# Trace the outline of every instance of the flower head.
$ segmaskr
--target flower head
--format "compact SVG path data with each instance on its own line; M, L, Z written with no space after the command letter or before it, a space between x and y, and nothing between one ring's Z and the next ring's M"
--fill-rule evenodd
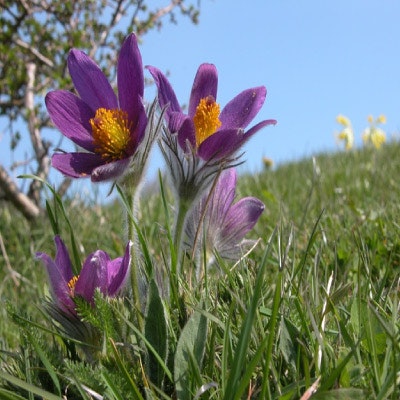
M73 178L78 178L90 176L93 182L115 179L122 175L129 166L144 136L147 123L146 111L143 103L144 83L142 61L135 35L131 33L124 41L119 54L117 72L118 99L107 79L97 64L83 52L76 49L71 50L68 57L68 68L76 90L80 97L68 91L62 90L53 91L47 94L46 101L47 110L53 122L63 135L85 150L84 152L59 153L52 155L52 165L64 174Z
M386 141L386 135L385 131L378 127L377 125L386 123L386 118L382 113L374 120L373 116L371 115L368 116L367 119L370 125L363 131L362 138L364 142L367 146L371 144L378 150Z
M211 252L215 251L223 258L233 259L240 255L244 248L254 242L249 240L244 240L245 235L255 226L265 207L263 203L258 199L253 197L244 197L234 204L237 176L234 168L230 168L222 172L217 181L209 196L205 195L201 200L193 209L187 220L186 227L187 240L186 244L188 248L193 250L196 245L199 250L205 244L207 250Z
M111 297L118 295L124 286L129 273L130 265L130 253L131 243L127 245L124 256L112 260L106 252L98 250L89 255L86 259L78 276L74 276L71 262L67 248L59 236L54 238L56 246L56 256L54 260L48 255L44 253L37 253L37 258L43 262L47 270L51 288L52 295L59 309L66 313L75 314L75 308L74 297L79 296L86 300L89 303L93 305L95 289L99 289L103 295Z
M166 107L165 116L167 124L167 131L163 138L164 146L163 153L171 170L172 175L179 192L184 194L200 186L204 188L210 183L222 164L225 169L237 160L236 153L246 141L262 128L268 125L275 124L276 120L263 120L245 132L247 127L261 109L266 97L266 89L262 86L244 90L229 102L222 110L217 102L217 93L218 79L216 67L211 64L201 64L195 77L191 92L187 114L181 109L174 91L164 74L155 67L147 67L154 79L158 89L158 99L161 107Z
M337 134L337 138L341 141L343 141L345 145L345 149L348 150L352 149L354 144L354 134L352 126L350 120L346 117L342 115L339 115L336 117L336 121L343 126L343 129Z
M213 64L201 64L198 70L193 84L189 102L188 114L184 113L169 82L162 72L154 67L148 67L157 85L160 107L169 106L165 113L170 133L177 134L179 144L186 153L191 149L195 149L198 156L204 160L221 159L234 153L254 134L265 126L276 123L276 120L264 120L245 133L244 130L259 112L265 100L267 90L262 86L245 90L235 97L221 111L219 105L216 101L218 80L217 71Z

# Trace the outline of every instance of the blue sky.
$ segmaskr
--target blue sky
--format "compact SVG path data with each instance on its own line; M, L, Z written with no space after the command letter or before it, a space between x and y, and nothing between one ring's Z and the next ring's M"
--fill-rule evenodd
M144 64L153 65L170 74L170 80L181 103L187 103L194 76L199 65L204 62L215 63L219 72L218 101L222 107L241 90L254 86L265 85L268 91L266 103L253 123L270 118L278 119L278 126L266 128L254 136L245 147L245 163L242 168L254 172L262 169L262 157L266 156L279 163L311 155L321 151L334 151L339 149L334 134L340 128L335 119L340 112L352 120L357 142L361 146L361 132L367 125L367 115L386 114L387 124L383 126L389 136L398 134L400 130L400 37L399 32L400 4L399 0L337 0L333 1L301 0L254 0L250 1L202 0L199 25L193 25L185 18L178 17L178 25L172 25L166 21L161 31L153 31L144 37L141 49ZM162 164L161 157L156 152L149 167L150 179ZM149 87L145 95L150 102L155 94L155 87ZM52 176L52 181L60 181L60 174L56 171ZM3 142L1 148L8 148ZM157 0L161 5L166 2Z
M167 25L159 32L154 31L145 37L141 48L144 62L170 72L170 79L181 102L187 102L195 73L199 64L206 62L215 63L219 72L218 102L222 106L243 89L264 84L268 91L266 103L255 121L271 118L278 119L278 126L266 128L251 139L245 148L246 169L252 171L261 170L261 158L266 155L279 163L324 151L338 150L334 132L340 128L335 119L339 112L349 117L354 127L357 143L361 146L361 132L367 125L367 115L387 115L387 124L383 126L389 136L398 132L400 127L400 37L399 32L400 2L393 0L337 0L333 1L289 0L218 1L202 0L199 26L180 19L177 26Z

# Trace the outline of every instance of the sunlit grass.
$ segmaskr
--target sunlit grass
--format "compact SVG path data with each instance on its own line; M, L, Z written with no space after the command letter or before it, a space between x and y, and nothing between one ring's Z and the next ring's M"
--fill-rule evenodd
M2 361L0 387L13 388L23 396L34 386L53 393L64 394L67 386L72 398L89 398L87 387L108 398L142 398L176 398L171 376L183 371L171 368L173 355L182 353L182 344L192 337L185 331L203 332L203 316L208 326L203 348L197 350L187 359L189 396L183 389L179 398L224 399L298 399L318 380L318 390L312 398L373 399L399 399L400 361L399 326L400 218L399 145L391 142L378 150L373 148L334 154L322 154L310 159L285 164L258 174L240 176L238 196L256 196L265 203L266 209L250 236L260 241L253 251L235 264L220 260L218 269L207 273L200 282L181 280L180 284L186 319L177 314L172 302L164 301L170 352L165 365L152 372L164 385L149 384L143 377L150 372L141 364L145 358L140 352L140 338L128 317L122 313L121 318L128 326L121 337L109 331L112 341L105 344L105 356L100 365L90 366L78 360L65 362L60 355L69 352L51 334L24 322L26 318L51 330L40 311L42 301L48 290L43 266L34 260L35 251L54 252L52 227L45 217L34 226L29 226L15 211L4 205L0 212L0 232L4 245L0 254L1 275L0 348ZM107 207L86 207L68 200L65 206L81 256L101 247L114 258L123 252L126 228L121 222L122 206L118 201ZM164 204L157 188L142 199L139 218L145 246L150 258L146 260L148 269L153 271L163 297L163 280L169 260L171 213L165 214L172 201L166 186ZM66 223L60 217L60 228L68 245L69 233ZM19 383L4 375L4 370L26 383ZM122 345L125 340L132 348L130 356ZM122 305L111 304L117 316ZM192 268L190 261L185 259L184 268ZM159 299L155 293L151 299L156 305ZM7 315L6 302L13 309ZM181 333L186 339L177 340Z

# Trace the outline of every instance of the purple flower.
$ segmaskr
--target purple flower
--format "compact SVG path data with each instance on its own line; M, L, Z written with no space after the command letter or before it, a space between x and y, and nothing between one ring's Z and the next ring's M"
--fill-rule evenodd
M48 255L44 253L37 253L37 258L43 262L47 270L51 288L52 295L57 305L62 311L75 314L75 308L74 297L79 296L86 300L90 304L94 305L94 294L97 287L103 295L111 297L118 295L124 286L130 270L130 254L131 242L127 245L124 256L111 260L108 254L102 250L98 250L90 254L85 261L79 275L74 277L71 262L67 248L59 236L54 238L56 246L56 256L54 260Z
M198 70L192 87L187 115L182 111L174 91L164 74L155 67L147 67L154 79L158 89L158 98L161 109L166 107L165 116L168 130L163 139L162 151L171 171L172 179L180 197L192 199L209 185L216 173L222 168L226 168L232 165L237 159L236 153L244 143L263 127L276 123L276 120L263 120L245 132L247 127L261 109L266 97L266 88L262 86L244 90L230 101L221 111L219 105L216 101L217 95L218 78L216 67L211 64L201 64Z
M234 204L237 176L234 167L222 172L210 195L205 195L201 200L193 209L186 222L187 245L192 251L195 246L200 250L204 243L208 251L216 251L222 258L235 259L240 255L243 248L255 242L244 239L245 235L253 228L261 215L265 207L263 203L258 199L253 197L244 197Z
M63 135L85 150L84 152L59 153L52 156L52 165L67 176L74 178L91 176L91 180L96 182L119 178L129 166L145 134L147 119L145 108L143 103L144 81L142 61L135 35L131 34L125 39L119 54L117 71L118 99L107 79L97 64L83 52L75 49L71 50L68 57L68 66L71 77L79 97L68 91L58 90L48 93L45 100L48 112L53 122Z
M220 106L216 103L218 79L216 67L211 64L201 64L198 70L193 85L189 102L188 114L183 113L172 87L162 72L154 67L147 67L155 80L158 90L159 103L162 108L169 105L165 114L169 131L177 134L180 147L187 153L191 148L196 150L199 157L207 161L213 159L222 159L230 156L234 153L255 133L267 125L276 124L276 120L265 120L252 127L246 133L244 130L259 112L265 100L266 94L266 88L262 86L244 90L233 99L220 111Z

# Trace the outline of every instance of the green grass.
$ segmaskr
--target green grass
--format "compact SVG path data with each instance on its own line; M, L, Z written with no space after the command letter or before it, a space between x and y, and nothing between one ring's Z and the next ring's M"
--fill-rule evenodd
M179 398L224 399L298 399L319 378L319 388L312 399L396 399L400 398L399 283L400 261L400 181L400 145L392 142L379 150L365 149L347 153L327 154L283 165L256 175L240 176L238 196L256 196L266 204L265 212L249 236L261 239L257 247L236 264L220 261L221 272L208 272L203 280L193 284L182 276L179 282L184 314L180 313L154 289L149 300L157 313L163 303L168 340L168 357L152 372L145 366L147 358L158 359L151 351L161 349L156 337L140 334L125 307L120 304L104 304L103 310L110 306L123 329L106 328L101 361L95 365L84 364L79 356L66 361L68 350L63 339L43 330L54 329L41 312L42 301L48 292L43 266L34 260L36 250L54 254L51 223L45 218L31 227L9 206L3 205L0 211L0 231L5 247L0 253L0 294L2 305L0 312L0 399L8 390L33 399L34 388L62 395L67 390L71 398L88 398L86 387L112 398L157 398L173 398L178 387ZM106 207L86 207L67 200L65 207L81 258L98 248L108 251L113 258L123 253L126 231L119 202ZM150 259L149 264L159 278L169 261L169 225L161 197L156 193L141 200L139 223ZM67 244L71 245L69 227L58 212L60 231ZM167 378L183 374L187 380L184 389ZM158 374L153 380L164 384L153 385L146 379L152 374ZM186 259L183 269L190 270L192 263ZM170 193L165 193L168 207L172 204ZM132 347L130 351L114 343L124 343ZM172 362L175 355L180 364Z

